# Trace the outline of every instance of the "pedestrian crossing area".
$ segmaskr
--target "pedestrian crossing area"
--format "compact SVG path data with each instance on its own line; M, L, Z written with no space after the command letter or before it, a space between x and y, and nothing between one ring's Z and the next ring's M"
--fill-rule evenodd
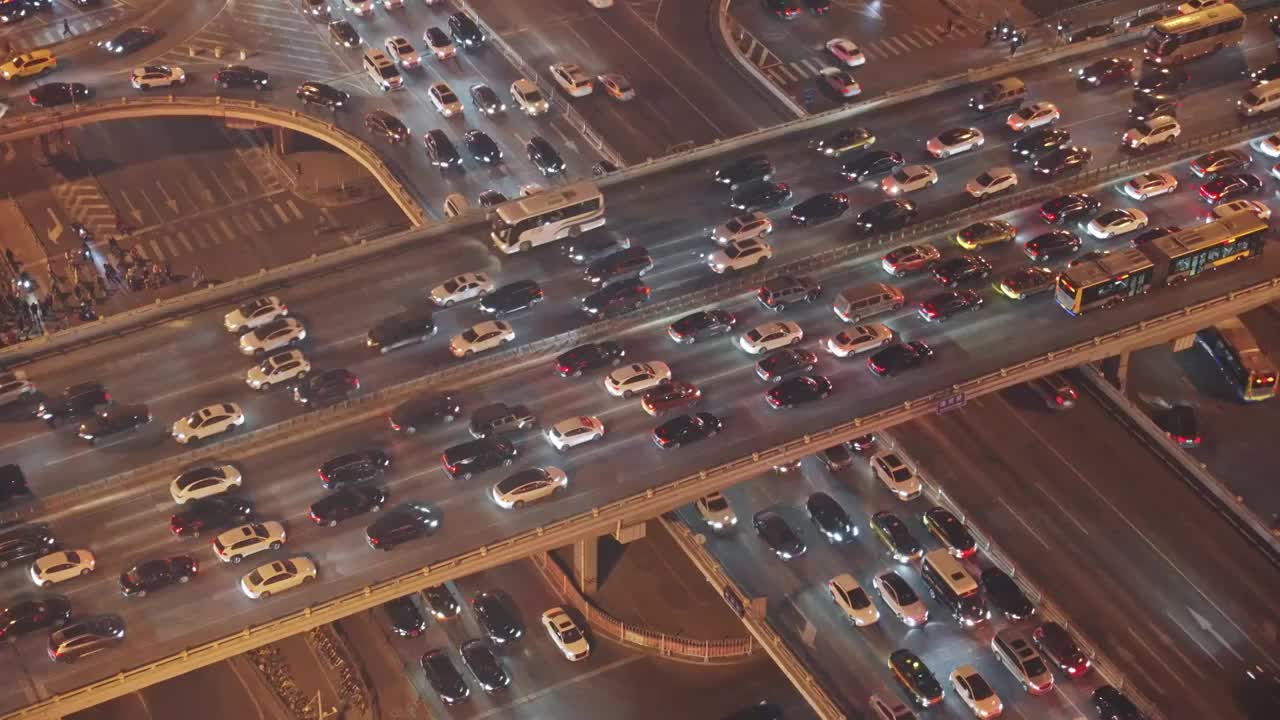
M69 0L54 0L54 10L39 12L34 16L17 23L0 27L0 46L9 46L16 52L46 47L87 34L121 20L134 11L134 0L110 0L99 7L86 10L80 8Z
M867 57L867 65L853 70L854 76L872 69L876 63L888 63L905 56L924 51L939 45L950 44L982 32L977 26L958 22L949 28L944 24L918 26L909 31L867 42L850 36ZM787 63L768 51L757 53L752 59L766 76L776 83L784 86L817 76L822 68L839 64L823 47L814 56Z
M233 130L223 127L221 130L235 152L240 161L262 188L264 193L274 193L286 189L284 177L274 150L263 135L256 131Z
M243 252L245 244L257 239L265 239L306 218L306 214L291 193L280 192L273 195L252 200L237 206L216 208L207 213L195 215L180 222L155 227L136 234L123 244L127 248L133 247L149 262L165 262L186 256L205 254L216 255L219 247L226 245L237 248L236 252Z
M94 176L88 175L69 182L57 183L51 186L51 191L58 203L72 220L81 224L96 235L103 235L116 229L116 216L114 208Z

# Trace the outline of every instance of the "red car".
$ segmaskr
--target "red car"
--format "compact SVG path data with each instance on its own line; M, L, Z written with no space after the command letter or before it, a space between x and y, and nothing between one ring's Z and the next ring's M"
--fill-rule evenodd
M650 390L643 395L641 403L644 410L652 416L658 416L675 409L681 409L695 405L701 400L702 394L699 388L689 383L674 381Z

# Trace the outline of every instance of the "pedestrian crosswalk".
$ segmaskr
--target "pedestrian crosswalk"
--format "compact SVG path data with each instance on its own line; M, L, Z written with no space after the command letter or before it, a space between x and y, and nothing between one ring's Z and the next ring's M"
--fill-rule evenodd
M104 193L97 179L90 174L69 182L63 182L52 185L51 191L58 203L72 220L83 225L96 235L103 235L109 232L114 232L116 227L116 213L110 201Z
M280 165L281 161L262 134L256 131L233 130L224 127L220 129L242 163L266 193L276 193L286 188L286 182Z
M181 257L217 252L220 246L228 245L242 252L247 242L272 236L287 226L304 220L306 214L296 198L290 193L283 191L230 207L219 207L187 218L180 222L157 226L135 234L122 244L127 248L134 247L147 261L166 262Z
M16 52L45 47L89 33L119 21L134 11L135 0L108 0L99 7L83 10L67 0L54 3L54 11L39 12L35 16L18 23L0 27L0 46L8 46Z
M855 37L849 38L859 46L867 58L867 65L854 70L855 78L859 71L866 72L877 62L887 63L902 57L944 44L953 43L981 32L976 26L957 22L949 28L943 24L918 26L908 31L866 42ZM761 46L761 50L751 58L773 82L785 86L816 76L822 68L839 64L824 49L807 58L789 62L784 61Z

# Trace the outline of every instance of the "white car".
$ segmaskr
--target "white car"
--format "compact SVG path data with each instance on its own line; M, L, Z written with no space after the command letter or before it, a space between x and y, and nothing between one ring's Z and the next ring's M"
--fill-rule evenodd
M711 233L712 240L721 246L725 246L732 242L739 240L763 238L773 231L773 224L770 218L763 212L753 212L737 216L716 227Z
M722 493L717 490L699 498L694 505L704 521L715 531L724 531L736 527L738 520L736 514Z
M1174 175L1166 172L1147 172L1133 178L1123 185L1122 191L1131 198L1138 200L1143 200L1173 192L1178 188L1178 181Z
M950 681L957 695L972 712L974 716L983 720L997 717L1003 713L1003 702L986 680L970 665L962 665L950 674Z
M238 564L246 557L269 550L278 550L287 541L287 534L282 524L276 521L247 523L220 533L214 538L212 545L216 555L221 561Z
M1252 212L1260 219L1266 221L1271 218L1271 211L1269 207L1260 201L1244 199L1240 199L1219 205L1214 207L1210 216L1206 217L1206 222L1222 218L1226 218L1241 212Z
M739 271L757 267L772 257L773 253L772 247L762 239L756 238L736 240L728 244L723 248L710 253L707 257L707 265L714 273L721 274L730 271Z
M286 305L277 296L268 296L255 299L240 306L224 316L224 326L228 332L238 333L259 327L279 318L287 316L289 311Z
M281 383L304 379L311 370L311 364L300 350L293 349L268 356L263 362L248 369L245 381L254 390L265 390Z
M420 55L407 39L401 36L391 36L385 40L384 45L387 55L405 69L418 68L421 63Z
M1037 102L1025 106L1008 116L1007 124L1010 129L1020 132L1040 127L1054 122L1060 119L1061 115L1059 108L1055 104L1048 102Z
M549 111L549 102L534 83L521 77L512 83L510 90L514 103L529 116L536 116L544 114Z
M860 84L845 70L834 67L824 67L819 72L819 81L825 84L828 88L846 98L855 97L861 93Z
M450 339L449 350L456 357L462 357L496 348L515 339L514 329L508 324L502 321L482 321Z
M825 348L835 357L846 358L889 344L893 339L894 335L892 330L884 324L857 325L841 331L832 337L828 338L824 344Z
M980 174L966 184L965 189L970 196L979 199L1010 190L1018 186L1018 178L1014 170L1008 167L994 167Z
M865 55L855 43L845 38L836 38L828 41L825 45L828 52L847 67L856 67L865 64L866 60Z
M52 552L37 559L30 567L29 573L33 583L39 587L45 588L64 581L87 575L94 570L96 562L94 555L90 551L83 549Z
M590 653L590 645L582 631L562 607L554 607L544 612L541 617L542 624L551 639L569 661L576 661L586 659Z
M850 574L840 574L828 581L827 587L830 594L837 607L843 612L846 619L858 627L865 627L876 623L879 619L879 613L864 590Z
M239 343L241 353L247 355L263 354L289 346L306 338L306 331L304 326L294 318L282 317L260 326L253 330L241 336Z
M358 17L362 17L373 13L373 0L344 0L344 4L348 10Z
M548 466L527 469L517 472L492 486L491 495L495 503L505 509L520 508L529 503L536 502L563 491L567 484L567 474L559 468Z
M1172 141L1181 134L1181 126L1177 120L1168 116L1162 116L1149 119L1138 126L1130 129L1124 133L1122 140L1123 145L1135 150L1146 149Z
M976 128L954 128L943 132L926 142L926 148L931 155L936 158L945 158L980 147L984 144L985 139L981 131Z
M1251 144L1255 149L1271 158L1276 158L1280 157L1280 131L1258 141Z
M251 599L264 598L312 581L317 577L317 569L314 563L306 557L298 556L287 560L271 562L257 568L243 577L240 584L245 595Z
M929 615L927 607L906 581L894 571L888 571L876 576L872 582L882 600L901 621L909 627L919 627L927 623Z
M180 86L185 85L187 78L184 69L176 66L151 65L137 68L131 71L130 82L135 89L148 90L152 88Z
M753 355L757 355L780 348L797 344L803 339L803 331L797 323L790 321L775 321L760 325L744 333L739 339L739 346L746 352Z
M596 416L576 416L558 422L546 431L546 436L550 445L557 450L561 451L596 440L604 436L605 430L603 422Z
M619 101L628 101L636 98L636 92L628 80L622 75L618 73L605 73L598 76L597 80L609 95Z
M462 114L464 110L461 102L458 97L445 82L431 84L428 93L430 101L435 108L446 118Z
M23 370L0 375L0 405L13 403L37 393L37 386L28 380Z
M573 97L584 97L593 93L593 84L590 78L576 63L556 63L549 66L549 72L556 83L568 94Z
M1149 220L1147 214L1140 210L1129 208L1120 208L1103 212L1087 224L1087 231L1091 236L1101 239L1108 239L1147 227Z
M404 8L404 0L382 0L382 4L387 11L398 8Z
M939 179L937 172L931 166L917 164L899 166L881 181L881 186L884 193L891 196L897 196L926 188L937 183Z
M921 495L923 487L921 478L914 469L909 466L894 452L890 450L882 450L870 458L870 464L875 475L881 480L883 484L902 500L911 500Z
M630 398L663 384L671 382L672 372L667 364L655 361L644 363L635 363L615 369L606 376L603 382L607 391L614 397Z
M467 272L454 277L433 288L430 293L430 299L438 306L449 307L457 303L483 296L494 290L495 284L485 272Z
M242 473L234 466L229 464L200 467L182 473L171 481L170 492L175 504L184 504L189 501L226 493L242 486Z
M174 422L171 433L178 443L185 444L193 440L199 440L230 431L244 423L245 417L239 405L234 403L222 403L205 407Z

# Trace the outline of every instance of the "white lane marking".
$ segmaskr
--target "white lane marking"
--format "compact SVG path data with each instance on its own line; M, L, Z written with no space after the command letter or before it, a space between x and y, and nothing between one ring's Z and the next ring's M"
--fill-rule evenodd
M94 452L94 447L90 447L84 450L67 455L58 459L49 461L46 465L51 466L71 461L88 454Z
M1069 511L1055 498L1051 495L1045 487L1037 483L1035 487L1041 491L1064 515L1074 523L1083 534L1089 535L1088 531L1078 519Z
M38 434L34 435L31 435L25 438L8 443L0 446L0 450L6 450L42 437L43 437L43 434Z
M1163 655L1154 648L1131 626L1125 628L1135 640L1141 644L1158 663L1168 672L1169 676L1175 678L1180 677L1180 674L1165 661Z
M1020 524L1047 549L1050 548L1049 544L1007 503L1003 497L998 500L1005 508L1011 516L1015 518Z
M476 720L480 720L505 713L517 706L529 703L564 688L596 677L643 659L645 656L639 654L620 659L596 669L567 679L558 683L551 685L519 698L508 704L496 707L475 716Z
M229 374L225 374L205 382L193 385L189 385L177 390L143 400L143 404L149 405L153 405L160 402L181 395L188 395L193 394L203 388L224 383L230 379L234 380L243 378L243 373L233 373ZM258 365L251 358L247 358L251 366Z

